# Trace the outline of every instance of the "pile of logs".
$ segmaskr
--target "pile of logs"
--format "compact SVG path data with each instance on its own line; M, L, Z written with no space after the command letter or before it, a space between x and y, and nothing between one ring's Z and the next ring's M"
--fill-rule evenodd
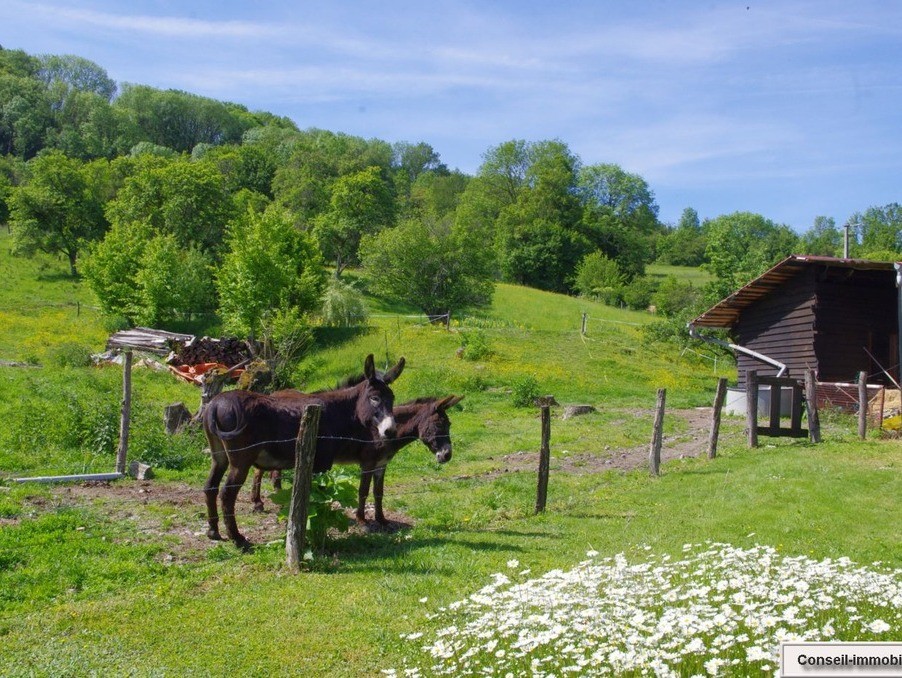
M183 365L197 365L203 363L219 363L231 367L247 360L251 357L251 351L246 341L235 338L225 338L219 339L207 337L194 337L182 344L177 344L166 360L168 364L176 366Z

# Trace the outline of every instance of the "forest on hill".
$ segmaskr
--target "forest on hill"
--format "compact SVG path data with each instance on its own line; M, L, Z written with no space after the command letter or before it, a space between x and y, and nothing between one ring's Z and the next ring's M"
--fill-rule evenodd
M585 165L563 140L507 140L487 149L475 177L447 167L429 143L366 139L334 131L301 128L294 120L185 92L112 81L102 66L75 55L34 55L0 48L0 222L8 224L17 253L41 251L66 257L71 275L84 277L113 325L144 324L177 328L201 317L216 318L227 332L261 337L303 325L312 313L335 323L362 310L360 292L344 273L349 267L363 269L370 292L413 306L433 318L489 304L496 280L583 296L638 310L653 305L659 314L682 320L726 295L789 254L841 255L843 234L832 217L818 216L803 235L760 214L737 212L703 220L687 205L678 224L661 223L653 189L643 178L612 163ZM851 228L851 256L892 260L902 258L902 208L896 204L864 207ZM676 278L645 275L651 263L705 268L712 279L701 287Z

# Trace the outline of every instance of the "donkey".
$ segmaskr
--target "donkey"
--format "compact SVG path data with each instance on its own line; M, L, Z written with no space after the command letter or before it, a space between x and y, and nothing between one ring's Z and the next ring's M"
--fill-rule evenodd
M436 461L442 465L452 458L452 445L450 437L450 421L446 412L462 400L463 396L452 396L441 398L422 398L394 407L394 415L397 426L396 438L384 440L358 440L356 445L348 445L333 460L338 463L359 463L361 470L356 517L359 523L365 523L365 507L372 479L376 521L384 525L387 521L384 515L382 503L386 467L396 453L415 440L423 442L435 456ZM256 511L262 510L261 487L263 469L259 468L255 472L252 488L252 501ZM274 397L286 399L304 396L299 391L287 390L274 393ZM281 488L280 471L271 471L272 481L277 490Z
M251 544L238 530L235 518L235 505L238 493L252 466L268 470L292 468L295 462L297 435L304 406L317 403L322 406L314 462L314 473L328 470L336 460L345 458L349 453L346 448L356 445L358 439L385 441L395 436L396 428L393 412L394 395L389 386L403 371L404 357L381 377L376 372L372 353L364 361L364 378L354 386L307 395L301 394L291 398L279 398L250 391L238 390L221 393L211 400L204 413L203 426L212 454L211 470L204 488L209 528L206 535L211 539L221 539L218 527L217 500L219 496L228 537L242 550L247 550ZM227 469L229 473L221 493L218 487Z

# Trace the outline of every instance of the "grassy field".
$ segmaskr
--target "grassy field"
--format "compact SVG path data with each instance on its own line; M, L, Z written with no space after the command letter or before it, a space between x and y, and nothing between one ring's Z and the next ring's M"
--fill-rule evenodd
M162 431L162 407L179 400L195 411L200 393L166 374L136 367L131 457L153 463L158 478L96 486L50 486L9 482L12 476L112 470L118 425L121 367L75 367L71 356L102 349L106 333L85 289L65 278L63 261L12 259L5 236L0 236L2 329L0 359L33 362L41 367L0 367L0 652L4 675L304 675L323 676L482 674L476 663L507 665L514 675L559 675L563 667L541 663L568 653L552 639L520 657L510 636L442 658L434 650L452 627L469 623L457 605L503 574L526 580L574 570L590 553L651 571L653 563L683 563L689 554L720 542L771 559L826 561L847 558L901 587L902 533L897 517L902 457L898 441L873 436L861 443L848 416L824 415L824 444L764 438L760 449L746 449L740 418L725 418L718 458L703 459L706 432L692 425L694 409L710 405L717 376L710 364L646 342L640 328L651 316L502 284L489 311L453 319L450 331L423 323L412 311L372 299L373 318L364 329L319 331L320 348L300 365L297 386L319 389L360 368L367 352L386 365L405 355L409 365L395 385L398 399L455 393L466 396L453 412L454 459L439 467L417 442L398 456L387 473L385 505L395 529L338 535L296 576L284 569L284 529L272 512L253 514L245 490L238 504L238 522L257 547L249 554L206 540L201 485L208 469L197 432L168 438ZM868 607L846 591L812 621L801 624L784 608L772 629L812 638L898 639L900 614L874 597ZM704 673L706 661L723 675L773 674L774 636L745 629L731 646L706 630L704 651L683 648L677 672ZM513 396L531 387L563 404L590 403L598 412L564 421L555 409L548 509L534 516L539 422L535 408L514 407ZM668 388L662 476L650 477L641 461L650 440L656 388ZM521 618L568 616L534 592L520 602ZM659 597L642 615L658 618L681 605ZM604 662L629 676L642 670L610 656ZM586 337L579 334L582 313L592 317ZM757 659L749 649L761 644L771 658ZM591 663L576 674L594 675Z
M683 282L690 282L696 287L700 287L714 278L709 272L696 267L676 266L660 264L651 264L646 267L646 274L654 278L663 279L669 276L672 276Z

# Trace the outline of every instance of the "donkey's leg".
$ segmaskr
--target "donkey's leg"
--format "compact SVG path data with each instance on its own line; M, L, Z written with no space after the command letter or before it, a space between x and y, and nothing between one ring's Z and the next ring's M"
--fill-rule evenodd
M358 507L356 513L356 519L361 524L366 522L365 510L367 498L369 494L370 484L373 470L362 465L358 493Z
M384 487L384 479L386 470L386 466L381 466L374 470L374 485L373 489L375 509L375 517L377 522L383 525L388 522L384 516L382 503Z
M256 512L262 512L264 508L261 496L261 489L263 470L258 468L256 468L253 475L251 494L251 500L253 504L253 510Z
M282 487L281 480L281 471L277 469L271 472L271 480L273 488L275 492L281 491Z
M221 540L218 524L219 518L217 510L217 496L219 492L219 486L223 476L228 467L228 460L222 449L212 451L212 461L210 473L204 487L208 524L207 537L213 540Z
M235 514L235 508L237 497L241 487L245 481L250 469L249 465L236 466L232 465L220 495L225 526L228 535L241 550L249 550L250 543L238 530Z

